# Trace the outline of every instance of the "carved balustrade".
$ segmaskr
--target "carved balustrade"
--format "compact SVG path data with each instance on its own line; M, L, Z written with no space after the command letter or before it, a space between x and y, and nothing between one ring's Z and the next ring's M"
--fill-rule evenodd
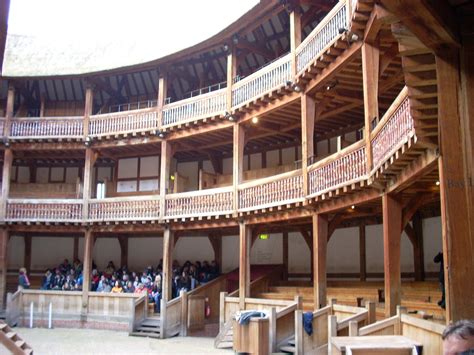
M117 197L111 198L90 200L89 205L89 221L93 222L110 221L136 221L155 220L159 219L160 203L160 198L157 194L152 196L122 197Z
M6 220L12 222L81 222L83 218L82 214L83 200L77 199L60 199L56 200L46 199L8 199Z
M148 109L110 113L91 116L89 126L89 135L98 137L103 136L137 132L156 131L158 128L158 114L156 108L146 108Z
M48 138L83 138L83 117L45 117L43 118L16 118L11 121L10 137L17 139L30 139L39 138L43 139Z

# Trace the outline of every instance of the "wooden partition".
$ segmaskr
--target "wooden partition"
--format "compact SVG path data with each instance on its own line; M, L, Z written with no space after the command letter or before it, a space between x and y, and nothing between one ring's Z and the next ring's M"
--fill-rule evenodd
M132 317L130 321L130 325L129 330L130 333L136 330L137 327L146 319L148 312L148 296L145 292L137 298L132 300L131 299L132 307Z
M191 307L193 297L203 297L208 299L210 310L210 314L206 321L211 322L217 322L219 319L219 310L220 294L226 290L227 286L227 275L223 275L187 293L188 297L188 325L194 323L194 317L196 314L196 312L202 312L204 314L205 309L197 310Z
M171 337L183 332L182 325L183 315L182 317L183 303L183 293L180 296L168 302L165 306L165 311L162 303L161 332L163 338Z
M12 293L7 293L6 319L6 323L11 326L18 325L21 319L22 311L22 294L21 290L16 291L18 292Z
M14 198L31 198L38 199L42 198L49 199L61 199L59 198L69 199L82 198L82 185L79 179L76 183L11 183L9 193L9 197Z

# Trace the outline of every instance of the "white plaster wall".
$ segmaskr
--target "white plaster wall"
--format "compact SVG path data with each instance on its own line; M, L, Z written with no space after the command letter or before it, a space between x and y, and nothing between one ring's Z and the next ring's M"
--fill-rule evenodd
M324 156L328 154L328 149L327 140L325 140L317 142L317 156L320 157Z
M211 173L215 173L214 169L211 162L209 160L205 160L204 162L203 160L203 171Z
M358 228L345 228L343 229L337 229L333 234L328 244L327 265L327 273L359 273L359 247Z
M159 260L163 258L163 238L159 237L153 238L129 238L128 243L128 266L129 270L140 271L151 265L155 267L159 264Z
M121 251L119 243L117 238L102 238L98 237L96 241L94 247L93 254L93 258L98 268L103 271L106 267L109 261L113 261L116 267L120 267L120 259Z
M232 157L228 158L223 159L223 174L232 174L233 172L232 173L233 166L233 162Z
M48 268L52 268L58 266L66 257L71 263L73 260L73 251L74 245L73 238L67 237L36 237L32 236L31 270L44 270Z
M306 242L300 233L289 233L289 246L288 255L289 273L311 273L311 266L310 262L311 254Z
M187 183L185 186L185 190L188 191L194 191L198 189L198 162L185 162L183 163L178 163L177 166L177 171L180 175L188 178Z
M173 259L174 258L182 264L188 260L192 262L199 261L206 261L211 262L214 258L214 252L211 243L207 237L186 237L184 236L179 238L175 246Z
M76 183L79 175L79 168L75 167L70 167L66 169L66 183Z
M48 168L40 167L38 169L37 167L36 179L37 183L48 183L48 178L49 172Z
M436 217L423 220L423 234L424 250L425 272L438 272L440 265L433 262L433 258L442 250L442 240L441 217Z
M155 176L155 177L159 175L159 157L157 156L151 156L147 157L143 157L141 158L140 167L140 176L143 177L148 177Z
M283 261L282 234L270 234L268 240L261 240L257 238L253 245L251 250L250 261L252 265L265 264L281 264Z
M273 167L275 167L279 165L279 151L277 150L267 151L267 166L268 168Z
M24 238L21 236L12 236L9 240L7 248L8 258L7 264L7 268L12 269L18 269L24 266Z
M230 271L239 267L239 236L224 236L222 239L222 255L223 261L222 270L224 273Z
M29 167L21 166L19 167L18 168L18 174L17 181L20 183L28 183L30 178L29 171Z
M138 158L129 158L125 159L119 159L118 166L118 178L136 178L137 176L138 162Z
M289 148L282 149L282 161L283 165L291 164L295 162L295 148L293 147Z
M262 156L259 152L258 154L254 154L250 155L250 170L259 169L263 168L262 167Z

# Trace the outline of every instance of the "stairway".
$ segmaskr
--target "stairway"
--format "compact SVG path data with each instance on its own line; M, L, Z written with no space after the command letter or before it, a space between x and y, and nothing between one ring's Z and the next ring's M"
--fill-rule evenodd
M295 339L293 336L292 338L288 340L287 344L282 346L279 348L280 352L284 353L288 353L292 354L296 353L296 350Z
M0 341L3 346L8 349L11 353L16 355L19 354L33 354L33 349L15 332L5 323L2 320L0 323Z
M229 349L233 347L233 322L231 321L224 325L224 328L220 331L215 340L214 346L218 349Z
M161 330L161 321L159 316L153 316L151 317L147 317L134 331L129 334L131 336L147 337L156 338L160 338Z

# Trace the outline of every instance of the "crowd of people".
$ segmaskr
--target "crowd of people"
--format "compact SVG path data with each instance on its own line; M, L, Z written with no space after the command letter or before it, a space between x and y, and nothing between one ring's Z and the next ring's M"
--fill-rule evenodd
M150 301L155 304L155 311L159 312L162 289L162 259L156 268L149 266L142 272L129 271L127 266L116 268L111 260L101 273L93 261L92 266L90 290L95 292L116 293L147 293ZM172 265L172 291L173 297L177 297L181 290L189 291L200 285L208 282L219 276L219 267L215 261L210 263L206 261L192 263L188 261L181 265L175 260ZM77 259L71 264L66 258L60 265L52 270L48 269L42 279L41 290L81 291L83 288L83 264ZM19 286L25 288L30 288L30 283L27 274L26 269L22 268L19 275Z

